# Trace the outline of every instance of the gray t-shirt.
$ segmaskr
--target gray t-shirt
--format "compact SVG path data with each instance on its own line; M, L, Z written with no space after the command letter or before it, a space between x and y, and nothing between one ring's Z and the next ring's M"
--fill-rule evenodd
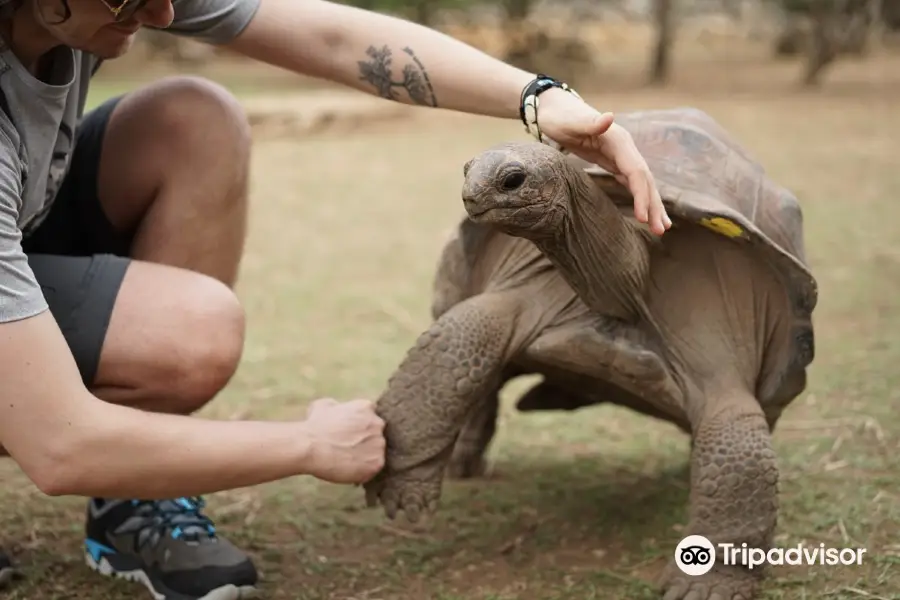
M99 62L96 57L67 47L57 47L52 58L49 82L45 83L31 75L0 38L0 85L6 104L0 114L0 323L34 316L47 309L46 302L21 247L21 240L36 228L47 215L69 165L77 126L82 116L92 74ZM166 31L196 38L211 43L225 43L238 35L255 15L260 0L174 0L175 20Z

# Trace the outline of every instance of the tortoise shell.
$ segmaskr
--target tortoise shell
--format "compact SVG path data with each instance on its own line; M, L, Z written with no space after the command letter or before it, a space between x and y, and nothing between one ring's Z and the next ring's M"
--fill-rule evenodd
M780 277L790 298L793 312L791 363L784 366L783 376L767 390L759 390L765 400L789 399L805 387L805 370L814 358L814 339L812 316L818 297L817 283L806 261L801 206L796 196L770 178L760 163L709 115L693 107L618 113L615 121L630 133L649 166L667 210L675 223L679 218L702 226L737 243L750 245L773 266ZM585 170L617 204L630 207L634 201L630 192L604 169L571 155L571 161Z
M761 401L777 412L806 387L806 368L814 358L814 340L812 314L818 299L817 284L806 262L801 207L796 196L772 180L758 161L709 115L692 107L619 113L615 121L629 131L651 170L666 208L677 228L679 219L705 227L734 243L748 244L772 266L784 285L792 305L791 337L793 345L788 364L781 365L780 376L769 378L766 387L757 391ZM456 233L456 240L445 248L436 279L433 317L437 316L472 292L470 275L486 242L497 232L489 226L477 225L465 217ZM574 155L567 157L577 167L584 169L607 195L625 212L630 212L633 202L632 194L607 171ZM462 253L464 266L446 259L455 245Z

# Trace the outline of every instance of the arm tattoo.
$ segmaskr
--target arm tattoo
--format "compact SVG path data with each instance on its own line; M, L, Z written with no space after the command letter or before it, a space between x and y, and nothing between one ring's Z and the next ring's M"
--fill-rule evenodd
M437 101L430 80L424 67L411 48L405 46L402 51L409 56L413 62L404 66L402 70L402 79L397 81L393 80L392 64L393 58L391 50L386 45L379 48L370 45L366 52L370 60L358 62L360 79L369 83L375 87L379 96L390 100L399 101L397 88L405 89L412 103L426 106L437 107Z

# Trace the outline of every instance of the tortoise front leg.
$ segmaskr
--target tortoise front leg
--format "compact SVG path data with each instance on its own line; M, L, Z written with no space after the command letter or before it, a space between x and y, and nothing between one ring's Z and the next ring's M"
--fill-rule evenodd
M387 389L377 402L376 412L386 421L387 454L385 467L378 476L365 485L367 501L370 507L380 500L388 517L394 519L398 510L403 510L409 521L416 522L422 513L435 511L441 492L443 474L460 431L480 401L497 391L507 359L532 338L542 318L527 318L521 296L509 293L493 293L472 297L452 307L435 321L431 328L420 336L388 383Z
M772 543L777 520L778 502L777 491L778 472L768 424L756 399L746 392L736 392L723 399L709 399L694 425L691 471L690 522L684 534L705 536L716 550L715 565L708 573L696 577L683 573L673 558L663 574L662 587L664 600L750 600L756 596L763 571L759 566L725 565L719 543L730 543L739 549L744 542L749 547L768 551Z

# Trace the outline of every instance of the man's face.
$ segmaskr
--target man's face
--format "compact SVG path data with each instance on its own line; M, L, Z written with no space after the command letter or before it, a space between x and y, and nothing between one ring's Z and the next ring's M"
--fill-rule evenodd
M130 49L137 31L144 25L166 27L171 23L174 12L171 0L126 0L122 12L125 18L117 17L106 4L115 7L124 0L35 0L36 17L58 43L94 54L101 58L108 59L119 57Z

